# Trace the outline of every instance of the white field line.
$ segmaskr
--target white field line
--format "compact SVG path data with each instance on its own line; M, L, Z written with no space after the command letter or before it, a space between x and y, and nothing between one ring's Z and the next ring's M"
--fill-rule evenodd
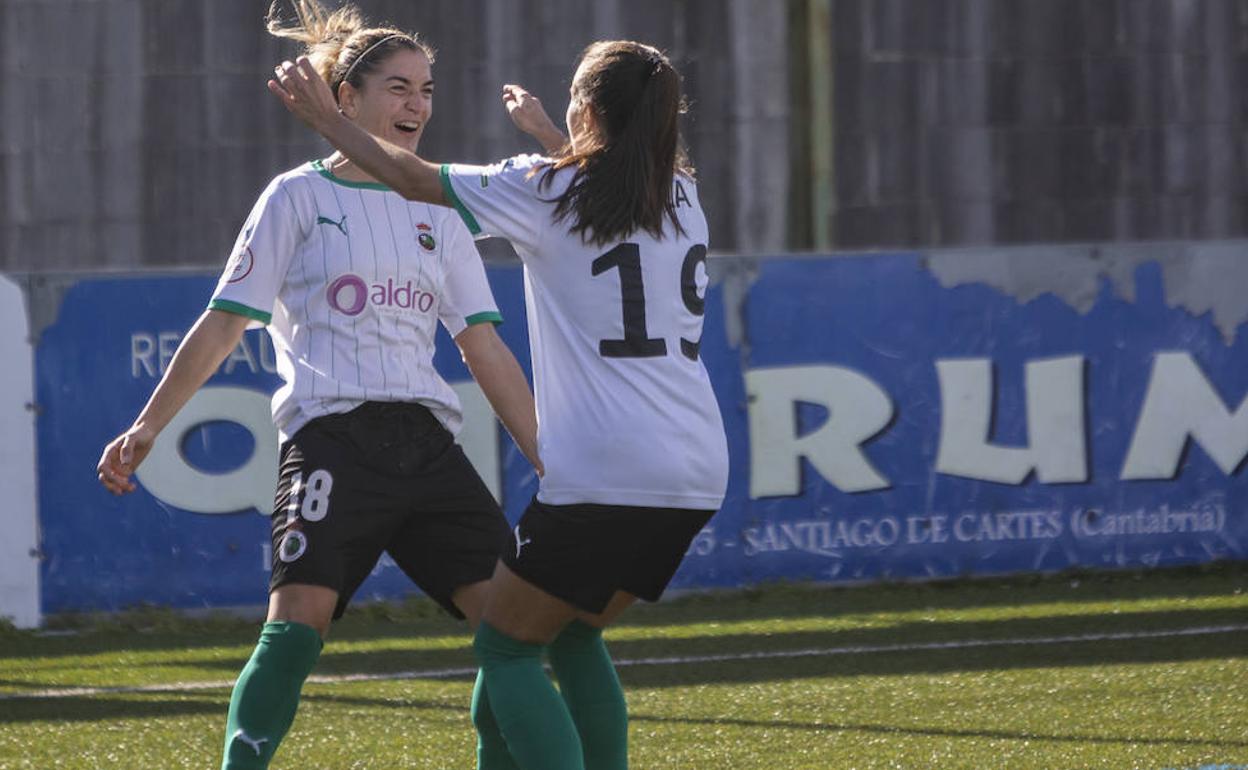
M713 655L661 657L615 660L616 667L656 665L676 665L755 660L937 650L953 650L1001 646L1045 645L1183 637L1248 632L1248 623L1178 629L1043 637L960 640L956 641L852 646L718 654ZM48 699L134 693L182 692L232 688L233 680L182 682L154 685L47 689L15 693L0 693L0 700ZM313 684L332 684L356 682L454 678L475 675L476 667L461 667L380 673L311 676L307 681Z

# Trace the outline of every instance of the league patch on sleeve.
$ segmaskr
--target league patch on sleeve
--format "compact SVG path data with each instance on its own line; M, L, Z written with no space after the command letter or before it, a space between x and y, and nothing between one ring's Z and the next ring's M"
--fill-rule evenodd
M227 267L231 268L230 276L227 280L227 283L236 283L241 281L249 275L254 266L254 254L248 245L243 244L231 258Z

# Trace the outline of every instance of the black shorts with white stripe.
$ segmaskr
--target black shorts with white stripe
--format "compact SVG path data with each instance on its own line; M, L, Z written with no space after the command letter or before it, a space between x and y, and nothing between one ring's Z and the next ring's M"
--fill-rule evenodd
M514 528L501 558L511 571L533 585L587 613L601 613L617 591L624 591L646 601L657 601L673 577L692 541L716 511L590 504L550 505L534 499Z
M350 412L313 419L282 446L279 480L271 524L273 554L270 591L286 584L309 584L329 587L339 592L334 618L340 617L350 599L386 552L425 594L456 617L464 617L450 597L457 588L491 578L509 527L496 502L453 437L426 407L412 403L368 402Z

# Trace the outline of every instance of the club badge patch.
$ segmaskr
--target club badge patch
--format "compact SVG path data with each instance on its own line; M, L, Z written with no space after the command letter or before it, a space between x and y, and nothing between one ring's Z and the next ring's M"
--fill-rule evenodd
M284 563L289 563L293 562L302 556L307 548L307 538L303 533L297 530L287 531L280 543L279 550L279 557Z
M425 223L420 223L416 226L418 231L417 239L420 245L427 251L433 252L436 247L436 242L431 233L432 227Z

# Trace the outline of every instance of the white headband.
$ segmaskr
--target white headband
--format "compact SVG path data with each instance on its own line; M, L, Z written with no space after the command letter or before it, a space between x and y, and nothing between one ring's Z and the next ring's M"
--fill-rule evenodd
M344 74L341 82L348 82L356 66L378 47L391 40L398 38L402 38L411 41L411 39L408 35L396 33L384 37L373 44L366 49L353 61Z

